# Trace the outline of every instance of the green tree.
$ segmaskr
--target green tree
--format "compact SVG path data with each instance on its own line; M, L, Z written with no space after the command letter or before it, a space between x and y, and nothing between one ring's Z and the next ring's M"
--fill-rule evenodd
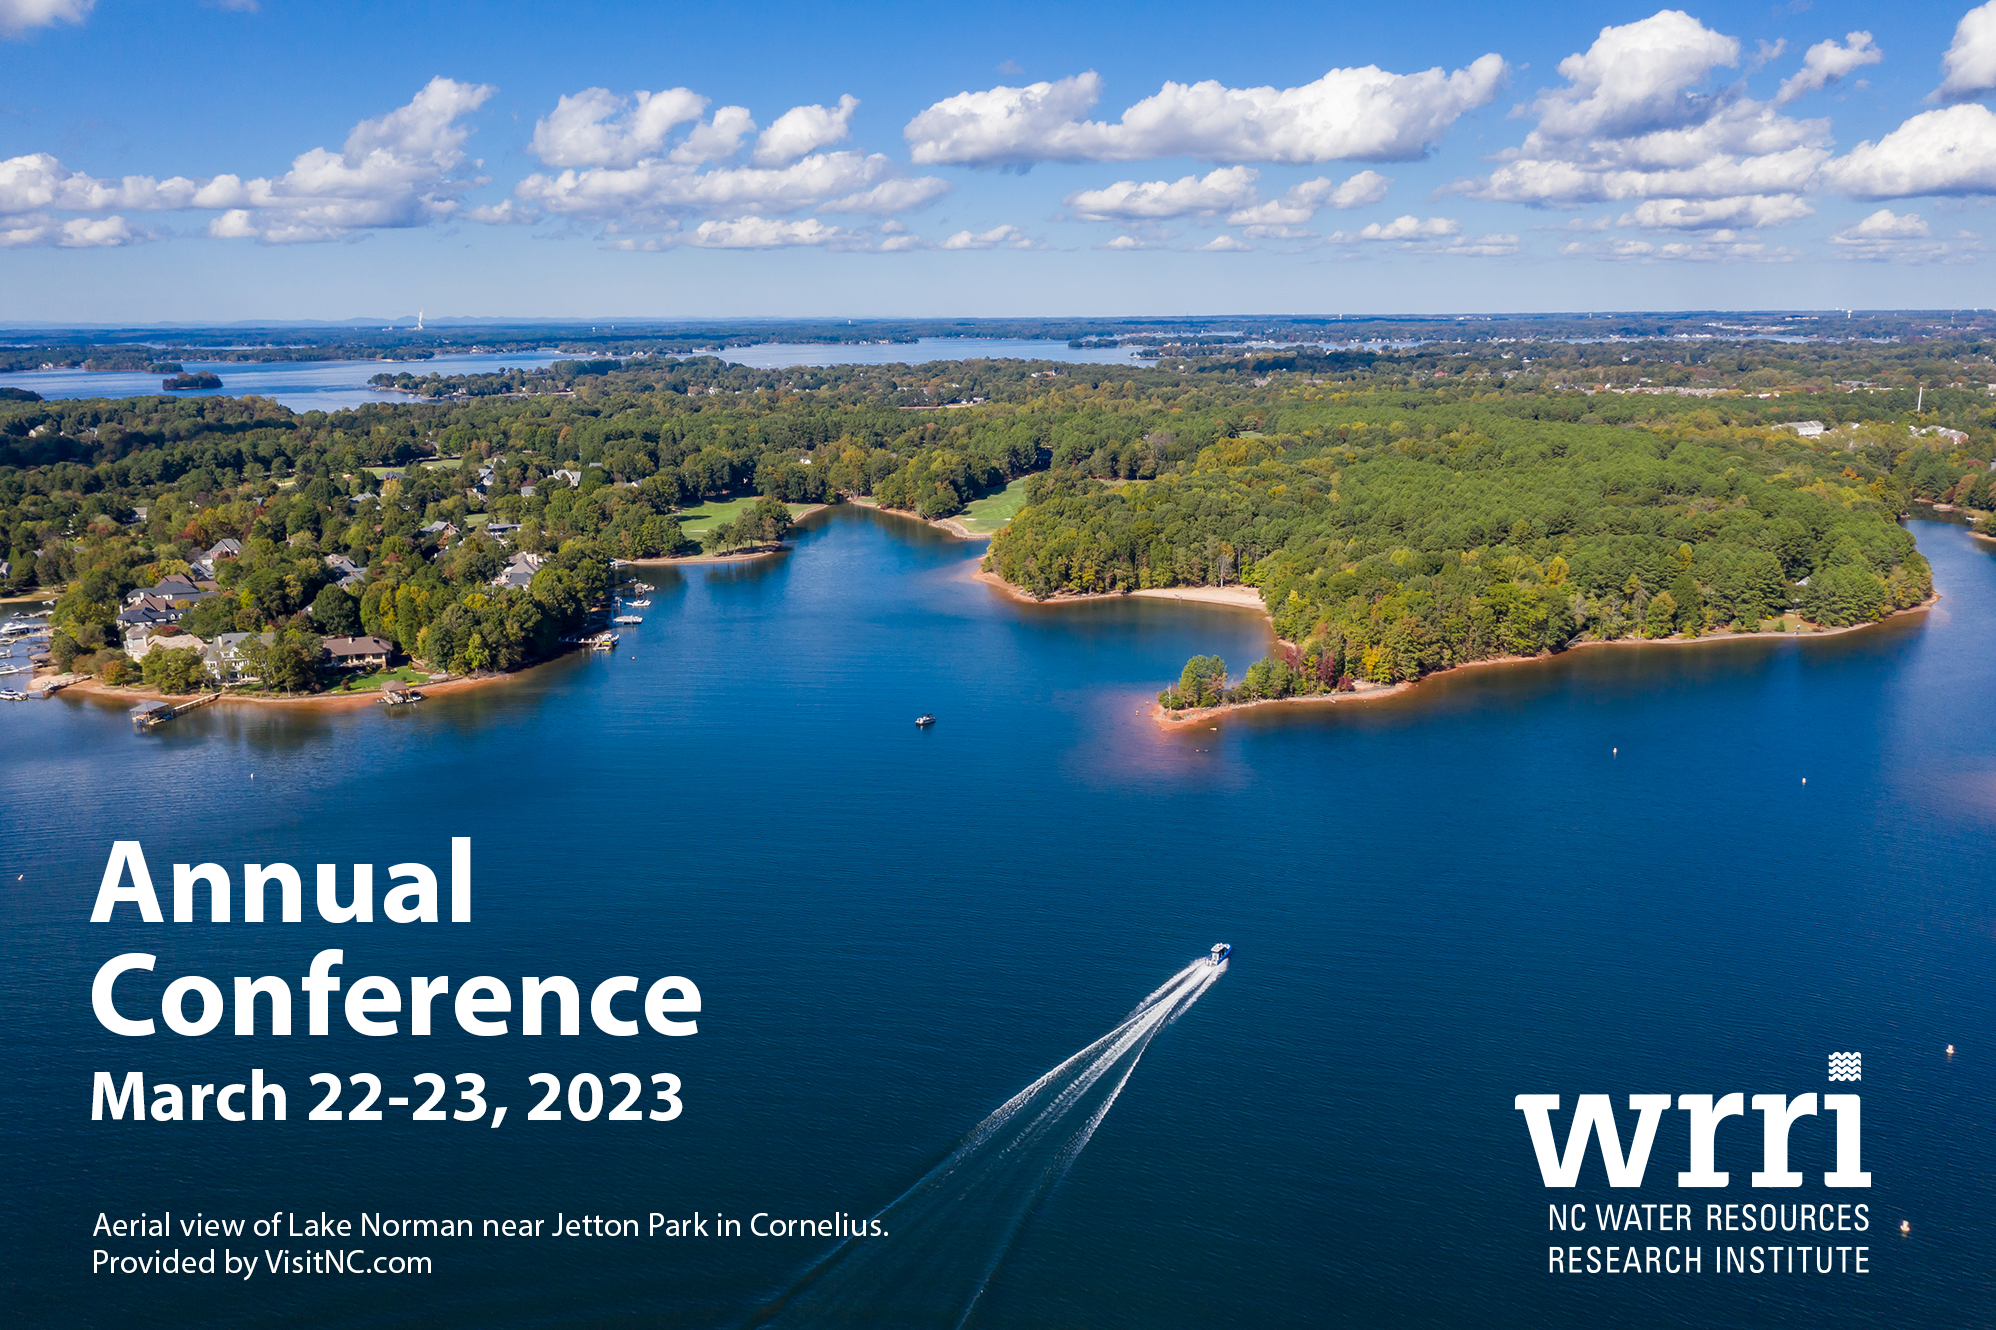
M1644 625L1644 636L1655 639L1670 636L1675 629L1677 605L1671 593L1665 590L1650 598Z

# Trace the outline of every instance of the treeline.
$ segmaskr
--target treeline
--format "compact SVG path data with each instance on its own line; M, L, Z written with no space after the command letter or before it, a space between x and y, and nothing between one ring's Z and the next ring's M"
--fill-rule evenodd
M1286 645L1241 684L1257 696L1319 691L1357 680L1391 683L1473 660L1560 650L1573 641L1753 630L1791 609L1825 627L1869 621L1931 595L1930 570L1896 519L1921 483L1987 495L1987 455L1898 433L1877 444L1829 448L1786 431L1680 423L1676 431L1528 420L1499 409L1378 398L1284 408L1281 435L1234 436L1210 445L1181 473L1115 488L1071 470L1034 479L1026 508L995 540L986 565L1036 596L1244 582L1259 588ZM1213 691L1181 685L1167 706Z

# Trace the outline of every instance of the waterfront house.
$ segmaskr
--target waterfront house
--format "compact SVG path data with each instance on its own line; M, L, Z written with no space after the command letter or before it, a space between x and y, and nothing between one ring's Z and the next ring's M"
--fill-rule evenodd
M127 595L126 604L136 604L148 597L171 603L181 602L191 603L215 594L219 588L211 581L197 581L185 574L174 574L163 579L155 586L136 589Z
M143 626L149 627L176 623L187 611L162 598L148 595L141 598L121 611L117 617L120 624L127 629Z
M170 626L139 625L128 632L124 641L124 650L132 660L142 660L151 650L193 650L205 652L208 643L197 636L176 629Z
M524 588L530 585L534 574L542 565L545 559L541 555L519 551L511 557L506 566L490 583L496 587L513 587Z
M267 645L275 640L275 632L266 631L262 633L232 632L217 635L203 653L203 664L210 676L222 682L255 678L243 673L245 665L245 644L254 637Z
M359 668L382 669L387 667L394 649L393 644L379 637L371 636L339 636L323 638L323 646L333 665L338 668Z

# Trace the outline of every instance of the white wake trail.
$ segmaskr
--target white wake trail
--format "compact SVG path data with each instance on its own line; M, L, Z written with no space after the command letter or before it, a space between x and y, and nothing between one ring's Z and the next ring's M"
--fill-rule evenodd
M785 1293L753 1318L752 1325L908 1329L962 1326L1027 1219L1070 1169L1122 1092L1153 1038L1194 1004L1228 967L1202 958L1185 967L1137 1004L1120 1023L1021 1090L971 1130L951 1154L875 1215L886 1236L849 1238L806 1271Z

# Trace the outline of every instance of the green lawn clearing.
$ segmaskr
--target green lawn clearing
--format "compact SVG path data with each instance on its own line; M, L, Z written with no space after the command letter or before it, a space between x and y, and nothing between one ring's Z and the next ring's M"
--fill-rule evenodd
M1022 477L1011 482L997 493L972 501L955 519L974 534L992 534L1007 524L1025 504L1027 478Z
M701 539L717 524L732 521L741 510L758 502L757 495L733 499L710 501L682 510L676 515L681 524L683 534L692 539ZM791 503L787 505L793 517L813 505Z

